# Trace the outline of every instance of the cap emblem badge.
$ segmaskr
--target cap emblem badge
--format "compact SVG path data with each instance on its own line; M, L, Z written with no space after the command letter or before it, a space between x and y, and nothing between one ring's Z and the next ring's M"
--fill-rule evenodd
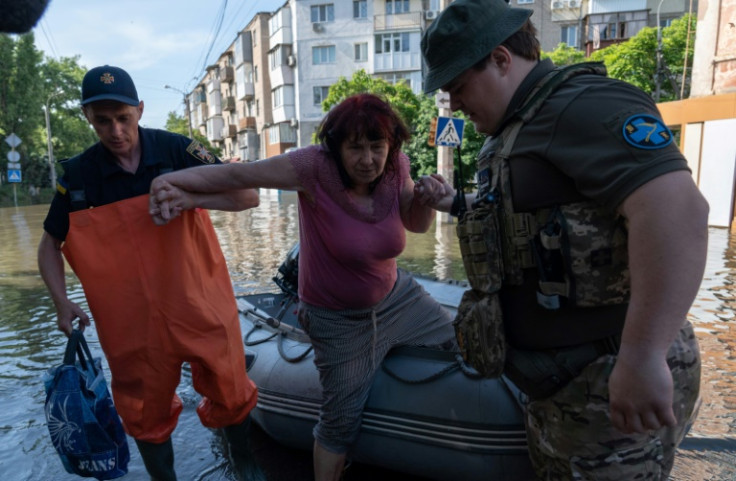
M114 83L114 76L112 75L108 72L106 72L100 77L100 81L103 83L108 85Z

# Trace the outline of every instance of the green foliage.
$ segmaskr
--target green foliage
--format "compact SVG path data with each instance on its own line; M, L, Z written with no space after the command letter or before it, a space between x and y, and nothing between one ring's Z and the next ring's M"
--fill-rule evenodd
M18 36L0 34L0 120L0 133L4 137L14 132L22 141L18 149L23 175L23 186L35 185L51 188L48 161L48 147L45 117L45 109L48 102L54 159L62 159L80 152L95 142L96 137L81 113L78 103L82 79L85 69L77 64L78 58L44 59L41 52L35 48L33 32ZM4 156L9 148L3 141L0 148L0 154Z
M652 95L656 90L657 57L656 55L658 43L656 28L646 27L635 36L625 42L612 45L603 49L596 51L590 56L590 60L603 61L607 68L609 76L632 84ZM660 76L660 101L679 99L684 75L685 79L685 98L689 93L689 81L690 71L684 72L685 59L692 63L696 19L696 15L685 15L679 19L674 20L670 26L662 29L662 62L665 69ZM688 44L688 25L690 25L690 40Z
M180 134L189 137L189 127L185 116L177 114L175 111L170 111L168 115L165 127L167 131ZM193 130L192 132L194 139L198 140L209 152L219 157L222 155L220 148L213 147L209 140L197 130Z
M651 95L656 91L657 53L657 28L645 27L635 36L625 42L615 44L595 51L586 59L583 52L561 42L552 52L542 52L541 57L551 59L555 65L569 65L586 61L603 61L610 77L631 83ZM662 63L664 68L660 78L660 101L677 100L680 96L684 77L684 97L689 96L691 71L685 68L686 62L688 66L692 64L697 16L687 15L673 21L671 25L662 29Z
M398 113L407 126L413 126L419 107L419 101L409 86L404 82L392 84L382 79L371 76L362 69L356 71L350 80L342 76L331 86L327 97L322 104L323 111L327 112L333 106L350 96L360 93L372 93L385 99Z
M565 43L560 43L553 51L548 53L544 52L541 53L541 58L544 59L550 58L554 64L558 66L563 66L575 64L586 61L584 52L572 46L570 46Z

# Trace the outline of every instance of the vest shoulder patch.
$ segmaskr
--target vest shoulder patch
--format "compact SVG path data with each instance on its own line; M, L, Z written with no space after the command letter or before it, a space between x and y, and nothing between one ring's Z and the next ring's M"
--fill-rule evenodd
M205 164L211 164L215 162L215 158L200 142L196 140L192 140L186 150L188 153Z
M622 133L625 141L629 144L637 148L644 149L657 149L664 148L672 142L673 136L671 132L665 124L660 119L649 114L636 114L627 118L623 125Z

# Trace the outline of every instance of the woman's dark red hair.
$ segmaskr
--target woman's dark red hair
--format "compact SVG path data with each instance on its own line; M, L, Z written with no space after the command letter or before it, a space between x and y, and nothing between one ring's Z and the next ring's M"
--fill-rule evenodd
M374 94L363 93L350 96L332 108L320 124L317 137L321 144L329 150L330 154L336 161L344 184L348 188L352 187L352 182L344 169L340 153L340 147L344 141L365 138L370 141L385 139L389 142L389 151L385 171L393 173L398 169L398 160L402 145L410 136L408 129L389 103ZM380 178L373 183L378 184Z

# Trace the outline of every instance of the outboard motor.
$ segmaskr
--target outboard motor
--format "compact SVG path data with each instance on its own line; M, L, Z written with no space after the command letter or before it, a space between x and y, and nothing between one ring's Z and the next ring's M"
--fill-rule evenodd
M275 283L280 287L282 291L292 296L298 296L298 266L299 244L298 242L288 251L286 258L278 269L278 275L272 278Z

